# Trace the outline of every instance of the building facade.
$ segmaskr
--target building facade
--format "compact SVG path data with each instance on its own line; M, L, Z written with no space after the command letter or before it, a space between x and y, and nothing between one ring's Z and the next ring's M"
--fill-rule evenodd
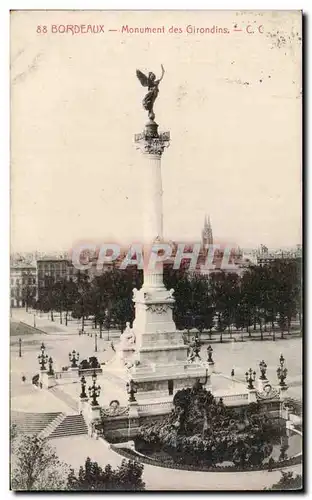
M261 245L260 249L257 253L257 265L264 265L278 260L291 261L295 262L300 265L302 260L302 249L301 245L297 245L296 249L288 250L279 250L271 251L263 245Z
M36 270L36 266L23 263L11 265L10 272L10 290L11 294L10 303L11 307L24 307L31 304L36 296L37 281Z
M71 261L67 259L59 259L46 257L37 261L37 299L39 299L41 295L47 287L49 287L54 283L63 279L74 279L77 273L77 269L73 265Z

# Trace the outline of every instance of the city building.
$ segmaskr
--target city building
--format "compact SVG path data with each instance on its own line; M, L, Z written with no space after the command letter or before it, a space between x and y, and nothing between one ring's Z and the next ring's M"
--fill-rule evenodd
M257 265L264 265L277 260L293 261L301 265L302 257L302 246L297 244L296 248L288 249L273 250L269 250L265 245L261 245L257 253Z
M196 270L197 273L207 275L217 272L234 273L241 275L251 264L250 260L244 257L242 250L238 247L234 247L230 249L225 246L220 245L220 248L214 250L213 261L212 260L213 269L203 269L203 267L206 262L209 250L208 246L214 245L213 232L210 217L206 215L202 232L202 247L199 255L198 264Z
M66 259L51 257L47 257L37 260L37 298L39 298L44 289L54 283L62 279L67 279L74 278L77 273L77 269L75 268L70 260Z
M34 299L36 295L36 266L22 262L14 264L10 266L10 290L11 294L10 303L11 307L24 307L31 304Z

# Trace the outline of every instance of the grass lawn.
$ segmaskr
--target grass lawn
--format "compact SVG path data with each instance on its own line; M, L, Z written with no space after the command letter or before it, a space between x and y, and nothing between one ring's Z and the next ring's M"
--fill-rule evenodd
M32 335L34 334L34 330L32 328L25 324L22 324L18 322L11 321L10 324L10 336L18 336L20 337L26 335Z

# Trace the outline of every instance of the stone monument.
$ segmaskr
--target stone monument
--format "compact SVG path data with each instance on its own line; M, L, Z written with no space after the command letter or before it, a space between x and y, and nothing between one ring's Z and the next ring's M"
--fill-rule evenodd
M141 290L133 290L133 300L135 304L135 317L131 336L127 325L128 346L123 337L119 351L119 360L127 359L125 366L129 376L137 386L137 398L139 402L146 398L155 400L165 397L172 398L176 391L185 387L190 387L200 378L207 380L209 365L199 359L190 363L187 358L187 347L184 343L182 335L176 328L173 318L174 290L167 291L163 282L163 262L157 262L157 266L149 266L145 258L152 246L161 248L163 241L162 177L161 172L161 159L165 148L169 146L170 132L158 132L158 125L155 121L154 104L159 92L158 86L164 74L162 66L162 76L158 81L151 71L147 77L137 69L137 75L142 85L148 87L148 92L143 101L143 108L148 111L149 119L141 133L135 135L135 145L142 153L144 161L144 182L142 190L144 194L144 279ZM133 349L133 356L128 355Z

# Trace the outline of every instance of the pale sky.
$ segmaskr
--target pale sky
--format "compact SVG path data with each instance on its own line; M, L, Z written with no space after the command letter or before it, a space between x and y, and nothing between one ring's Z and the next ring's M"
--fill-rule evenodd
M11 22L11 153L12 251L41 251L68 250L78 241L111 241L139 240L142 233L141 153L134 148L133 135L142 130L147 119L141 103L146 91L135 77L136 67L146 73L150 70L160 76L160 63L166 71L155 106L156 120L162 130L170 130L172 142L162 158L164 229L165 237L180 240L199 240L205 214L210 214L215 239L234 242L243 247L254 247L262 243L270 247L291 246L301 242L301 20L300 12L127 12L89 11L13 12ZM72 35L51 33L52 24L104 25L105 33ZM108 31L126 26L182 27L183 34L130 34ZM230 34L186 34L186 25L197 27L228 27ZM48 34L36 33L37 25L48 26ZM247 35L246 25L252 26L256 33ZM243 32L233 32L234 25Z

